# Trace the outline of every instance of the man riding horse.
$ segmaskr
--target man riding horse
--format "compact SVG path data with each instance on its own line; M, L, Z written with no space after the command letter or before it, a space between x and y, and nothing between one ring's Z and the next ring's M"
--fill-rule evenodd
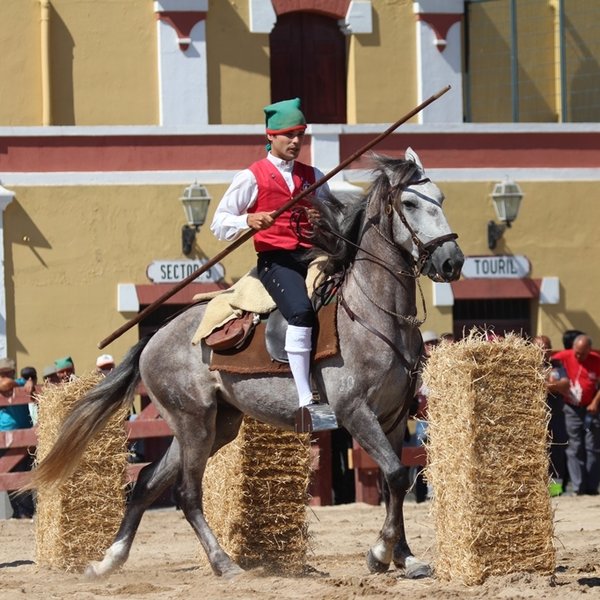
M253 238L256 251L258 276L288 323L285 341L285 348L298 394L299 408L317 402L310 380L310 362L315 312L307 291L305 282L312 244L305 240L300 240L291 224L291 208L273 220L272 213L323 176L322 171L296 160L300 152L306 128L306 120L300 108L300 98L277 102L265 107L267 143L267 156L236 175L217 208L211 226L212 231L219 240L232 241L249 228L257 231ZM309 212L314 210L309 200L304 199L297 203ZM317 189L317 197L329 193L329 187L325 184Z

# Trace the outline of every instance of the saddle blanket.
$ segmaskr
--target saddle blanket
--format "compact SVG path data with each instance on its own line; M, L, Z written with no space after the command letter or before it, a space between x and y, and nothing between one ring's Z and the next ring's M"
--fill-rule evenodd
M266 322L261 322L256 327L250 339L243 349L217 353L213 351L209 369L238 374L285 374L290 373L289 365L272 360L266 348L265 339ZM337 302L333 301L321 308L317 314L318 322L317 337L313 362L316 362L336 355L339 350L336 319L337 310Z
M250 312L260 314L266 314L275 310L276 306L273 300L258 278L255 267L229 288L223 291L211 292L194 296L193 301L198 302L208 300L204 316L192 340L193 345L197 344L215 330L234 318L239 317L245 312ZM309 297L320 281L324 258L317 258L309 267L306 283Z

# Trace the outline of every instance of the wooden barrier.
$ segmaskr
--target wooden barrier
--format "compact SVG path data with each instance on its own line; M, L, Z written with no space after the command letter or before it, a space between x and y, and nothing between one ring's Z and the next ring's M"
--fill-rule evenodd
M4 454L0 458L0 491L16 490L29 480L30 472L10 472L18 463L30 453L34 452L37 445L37 427L0 432L0 451L4 450ZM130 441L151 438L161 438L173 435L167 423L161 418L153 404L149 404L137 415L136 419L125 423ZM29 404L31 400L29 395L19 388L15 388L15 394L12 400L0 396L0 406L10 406L20 404ZM147 463L138 463L128 465L128 472L131 482L135 480L139 472ZM140 395L146 394L144 389L141 385L137 391ZM43 388L37 385L36 390L39 394Z
M8 431L0 431L0 470L0 491L16 490L29 480L29 472L12 472L15 466L30 453L34 452L37 445L37 427ZM310 505L332 505L331 437L329 432L322 432L314 435L312 442L313 465L314 475L309 491L311 498ZM381 500L380 470L374 460L355 442L350 454L350 468L354 468L355 478L356 501L378 506ZM125 423L130 441L169 437L173 435L168 425L160 416L156 408L152 403L148 403L135 419ZM402 455L403 464L408 466L425 465L426 455L424 447L404 447ZM0 395L0 406L8 406L18 404L27 404L31 402L29 395L19 388L15 388L15 395L11 402ZM131 481L135 481L140 470L148 463L144 462L128 465L128 474ZM142 396L147 395L144 388L141 384L136 392ZM35 389L39 394L43 388L39 386Z

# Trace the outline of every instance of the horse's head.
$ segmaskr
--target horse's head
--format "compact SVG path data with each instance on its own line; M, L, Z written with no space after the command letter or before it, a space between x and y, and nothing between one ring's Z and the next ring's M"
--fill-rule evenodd
M418 155L409 147L403 160L377 157L380 169L387 179L387 189L384 210L389 222L391 239L411 255L420 272L435 281L452 281L459 278L465 258L456 241L456 234L452 233L442 208L444 196L436 184L427 177Z

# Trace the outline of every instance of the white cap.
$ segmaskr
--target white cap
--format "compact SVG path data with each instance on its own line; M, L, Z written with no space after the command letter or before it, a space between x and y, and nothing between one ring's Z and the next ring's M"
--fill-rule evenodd
M430 330L422 332L422 338L424 343L439 341L439 335L433 331Z
M115 364L114 360L112 356L113 355L106 354L102 354L104 355L99 356L96 361L96 367L101 368L101 367L110 366L114 366Z

